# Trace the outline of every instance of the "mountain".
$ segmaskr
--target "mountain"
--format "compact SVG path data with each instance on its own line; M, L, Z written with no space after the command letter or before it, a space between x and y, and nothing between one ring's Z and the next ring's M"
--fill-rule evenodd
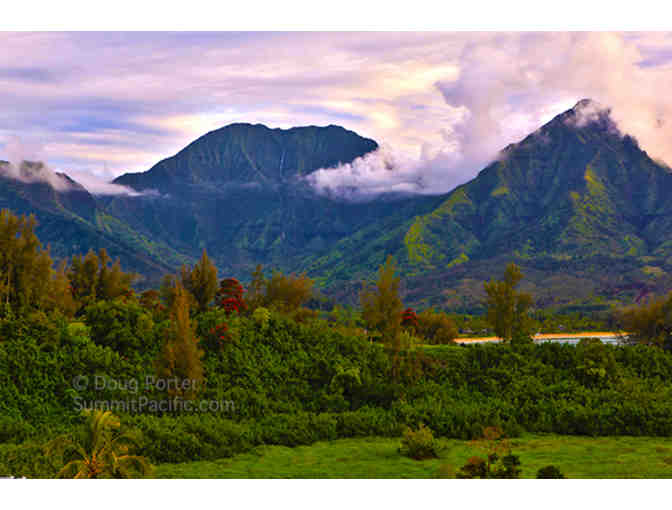
M442 306L472 308L482 297L482 280L500 276L507 261L516 260L528 274L528 286L543 303L563 302L569 304L595 300L630 299L644 292L670 290L672 265L672 177L668 168L652 160L630 136L621 134L607 111L590 100L582 100L573 108L561 114L520 142L506 147L498 159L480 172L477 177L449 193L436 208L395 228L397 247L392 251L408 277L408 294L414 302ZM381 236L375 226L340 241L329 255L310 261L311 273L325 275L326 282L347 282L380 259Z
M9 209L16 214L35 215L37 222L36 232L42 243L49 246L52 256L57 260L67 258L75 254L105 248L113 258L120 258L124 269L136 271L147 278L156 279L171 268L181 259L175 254L160 252L153 253L145 248L148 241L118 220L109 216L101 207L98 201L81 185L65 174L53 172L42 163L23 161L16 167L5 161L0 161L0 209Z
M447 194L432 196L385 194L359 203L317 193L305 177L313 171L348 163L379 148L376 142L337 126L271 129L261 125L233 124L208 133L145 172L121 175L114 182L134 189L137 194L94 197L66 175L52 173L39 163L23 163L19 169L0 164L0 205L21 213L35 213L40 223L38 233L58 257L104 247L127 268L145 274L145 284L156 285L161 274L194 261L205 247L223 274L245 279L257 263L287 271L307 271L324 291L340 302L356 302L361 280L371 278L388 255L395 255L403 278L405 303L420 307L431 306L472 311L481 307L484 280L500 277L507 262L516 261L525 273L524 287L535 295L538 306L558 305L570 310L601 309L672 289L672 175L669 168L651 159L632 137L621 133L605 108L584 99L519 142L510 145L473 179Z
M317 169L334 167L341 163L347 163L378 148L378 143L338 126L331 125L326 127L307 126L288 129L272 129L260 124L235 123L208 133L190 144L175 155L160 162L145 173L125 174L115 179L115 183L131 187L139 191L154 189L164 193L183 191L184 186L208 189L244 187L251 185L275 189L283 183L290 182Z
M332 246L341 239L370 224L401 217L405 219L430 210L436 203L436 198L400 197L385 196L366 203L356 203L328 198L315 192L303 177L316 170L350 162L378 148L378 143L337 126L270 129L262 125L232 124L202 136L172 157L161 161L147 172L120 176L113 182L150 194L146 197L112 197L104 200L106 210L149 238L159 240L192 257L198 257L203 247L213 257L221 271L246 276L259 263L287 270L300 270L306 257L328 253Z

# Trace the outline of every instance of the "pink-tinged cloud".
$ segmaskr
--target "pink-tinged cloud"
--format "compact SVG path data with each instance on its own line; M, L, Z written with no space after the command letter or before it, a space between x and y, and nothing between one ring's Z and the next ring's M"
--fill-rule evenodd
M57 170L107 178L128 171L143 171L206 132L232 122L261 122L273 127L338 124L377 140L385 148L342 169L319 171L311 178L317 187L385 191L444 192L472 177L504 147L585 96L610 107L621 129L635 136L646 151L665 161L672 161L671 124L672 100L665 87L672 77L672 39L669 34L567 33L305 33L6 33L0 35L0 158L10 159L5 145L17 136L27 145L39 147L41 157Z

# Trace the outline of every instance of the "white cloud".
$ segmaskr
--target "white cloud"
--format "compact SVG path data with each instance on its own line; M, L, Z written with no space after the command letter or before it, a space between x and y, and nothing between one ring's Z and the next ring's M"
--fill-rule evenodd
M145 170L209 130L234 122L265 123L272 127L339 124L388 146L376 155L342 168L342 176L329 169L312 177L319 188L358 186L363 190L412 189L442 193L472 177L502 149L586 96L608 106L622 130L635 136L653 157L672 162L671 122L672 98L665 87L672 79L672 38L666 33L449 33L429 32L297 33L39 33L0 34L0 87L0 145L13 133L40 141L42 159L59 168L88 173L107 164L112 175ZM391 171L384 163L392 158L397 166Z

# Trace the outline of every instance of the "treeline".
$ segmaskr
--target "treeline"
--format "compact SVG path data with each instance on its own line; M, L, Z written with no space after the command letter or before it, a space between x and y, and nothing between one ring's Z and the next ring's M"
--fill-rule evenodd
M312 310L313 281L305 275L267 274L258 266L246 288L235 278L220 279L206 252L197 263L166 277L160 289L136 295L131 288L134 276L125 273L102 252L76 257L56 269L33 233L33 220L0 214L0 274L3 283L0 316L0 473L31 476L52 476L64 467L44 455L45 444L65 434L74 441L88 424L76 405L144 398L233 403L207 412L113 410L120 418L120 432L140 432L136 454L156 463L224 458L262 444L297 445L345 437L377 435L400 436L405 427L426 426L442 437L479 438L485 427L497 426L510 438L525 431L597 435L672 435L672 357L664 350L670 346L672 298L664 298L618 313L633 346L609 346L597 341L582 341L579 346L531 343L535 328L531 297L517 290L523 274L512 264L501 279L485 283L489 327L506 341L499 345L456 346L457 325L446 313L429 310L417 312L404 306L399 294L400 281L391 257L380 269L377 280L362 287L360 310L340 306L328 311ZM188 387L133 389L127 381L145 382L150 378L174 378L198 383Z

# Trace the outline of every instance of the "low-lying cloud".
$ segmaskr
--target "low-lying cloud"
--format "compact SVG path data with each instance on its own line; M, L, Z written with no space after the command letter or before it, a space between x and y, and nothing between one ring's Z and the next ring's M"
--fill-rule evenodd
M672 97L665 86L672 81L672 37L670 33L610 33L570 32L520 33L426 32L380 33L61 33L0 33L0 84L6 93L0 96L0 156L8 134L21 133L44 141L43 157L30 161L49 161L52 167L89 173L108 164L112 175L101 175L103 182L126 171L143 171L206 132L233 122L260 122L273 127L338 124L378 141L384 148L338 170L320 170L309 178L319 191L334 190L351 197L388 191L443 193L472 178L508 144L516 142L583 98L591 98L608 107L621 132L632 134L652 157L672 163ZM118 192L107 183L88 183L101 192Z
M155 196L159 193L150 190L140 193L128 187L112 183L112 175L106 179L93 173L76 170L65 172L55 170L43 160L44 156L44 150L43 146L29 139L23 139L15 135L11 135L5 145L4 150L7 160L0 165L0 176L26 183L33 183L42 182L48 184L56 190L62 192L72 191L81 189L80 185L93 195Z
M655 66L645 55L662 46L672 46L669 35L646 47L646 36L627 36L611 33L531 33L526 34L476 34L468 38L455 62L460 74L454 79L436 81L434 86L447 105L462 114L444 125L427 118L427 133L440 132L441 136L425 143L414 157L400 158L389 148L335 169L319 170L309 177L317 190L347 197L395 190L402 187L413 193L445 193L476 176L481 169L498 158L501 150L511 143L517 142L555 116L572 107L583 97L595 100L581 105L575 120L578 128L608 112L620 133L633 135L648 154L662 163L672 163L672 98L663 87L672 80L672 67L668 61ZM395 162L392 166L384 163L391 160Z

